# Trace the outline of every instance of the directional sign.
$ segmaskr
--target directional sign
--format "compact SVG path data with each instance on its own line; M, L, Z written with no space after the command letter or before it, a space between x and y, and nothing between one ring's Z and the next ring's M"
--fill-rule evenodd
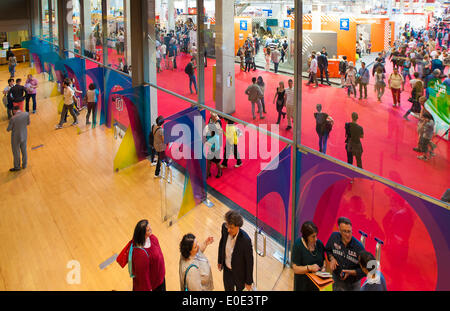
M283 27L286 28L290 28L290 20L284 20L283 23Z

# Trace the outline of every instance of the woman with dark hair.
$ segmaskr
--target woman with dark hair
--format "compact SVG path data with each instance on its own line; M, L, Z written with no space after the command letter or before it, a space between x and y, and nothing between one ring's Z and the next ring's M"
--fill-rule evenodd
M165 276L165 267L164 258L157 237L153 235L148 220L142 220L137 223L134 231L133 242L129 252L132 260L130 275L133 279L133 291L166 291Z
M325 272L325 248L322 242L317 239L318 230L316 225L310 221L306 221L301 228L302 237L300 239L296 240L293 247L292 256L293 269L295 274L294 283L294 291L318 291L318 289L305 273L314 273L320 271Z
M214 241L213 237L209 237L201 244L199 244L196 238L193 234L189 233L183 237L180 243L180 253L181 253L179 265L180 285L180 289L183 291L211 291L214 289L211 268L207 257L203 254L208 245L212 244Z
M90 115L92 111L93 126L97 125L96 124L96 120L97 106L99 92L94 83L91 83L89 86L86 97L87 101L87 109L88 109L86 117L86 125L87 125L91 124L90 119Z

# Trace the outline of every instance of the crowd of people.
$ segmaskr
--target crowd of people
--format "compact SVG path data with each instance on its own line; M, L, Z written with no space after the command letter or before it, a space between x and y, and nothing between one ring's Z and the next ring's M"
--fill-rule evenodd
M325 245L317 238L318 228L312 221L306 221L301 228L301 237L296 240L293 247L292 258L295 291L315 291L319 290L307 274L313 274L319 271L328 271L332 273L334 291L387 291L387 286L383 275L378 268L379 264L371 253L365 250L363 245L352 234L352 224L349 218L341 217L338 220L338 232L333 232ZM221 227L221 236L217 250L217 269L222 272L224 291L231 291L254 290L255 286L253 278L254 268L254 262L252 242L248 234L243 230L244 220L239 211L231 210L224 215L224 222ZM158 239L153 233L149 221L144 219L138 222L135 228L132 240L126 245L117 258L117 262L124 268L128 264L129 275L133 280L133 291L166 291L165 277L166 273L164 258ZM211 263L205 253L206 249L215 242L211 235L202 241L192 233L187 233L182 238L179 244L180 257L178 270L180 291L214 291L214 286ZM361 287L361 281L364 277L368 278Z

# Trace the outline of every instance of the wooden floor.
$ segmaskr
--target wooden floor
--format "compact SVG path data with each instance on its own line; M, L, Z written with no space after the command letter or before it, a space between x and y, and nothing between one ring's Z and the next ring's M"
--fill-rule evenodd
M54 130L59 118L56 107L62 97L43 98L44 88L52 88L51 82L43 82L43 75L38 75L41 88L38 94L38 113L31 116L31 123L28 130L28 169L15 173L8 172L13 163L10 144L10 133L6 132L7 120L4 108L0 106L0 290L69 290L105 291L116 290L131 290L132 284L127 268L123 269L115 262L102 270L99 265L114 254L118 254L124 245L131 239L135 224L142 219L148 219L154 232L160 242L166 265L166 282L168 290L179 290L178 264L179 260L178 242L185 233L193 232L200 240L212 235L216 241L205 252L212 266L215 290L223 290L222 275L217 269L217 250L223 216L228 208L210 196L215 206L211 208L201 205L170 227L162 222L160 181L153 179L154 169L147 160L118 173L113 173L113 159L119 144L111 130L102 126L95 129L84 128L84 111L80 119L80 134L76 127L68 126L61 130ZM258 267L255 271L259 290L293 290L293 274L291 269L285 269L278 280L281 264L269 255L263 258L255 255ZM67 265L73 260L79 261L81 269L81 284L69 284L66 279L72 267ZM0 85L2 89L7 85L7 66L0 66ZM18 66L17 77L25 78L30 68L22 64ZM254 238L254 228L247 222L243 228Z

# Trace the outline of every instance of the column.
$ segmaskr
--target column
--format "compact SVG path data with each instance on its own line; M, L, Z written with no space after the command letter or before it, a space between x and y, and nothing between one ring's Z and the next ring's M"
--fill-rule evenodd
M321 31L321 6L317 3L313 3L312 8L312 31L319 32Z
M131 31L131 21L130 0L123 0L124 2L124 32L125 52L125 58L127 62L127 64L131 64L130 59L132 53L131 50L131 46L130 42L131 36L130 29Z
M196 61L197 67L197 75L198 97L198 103L205 104L205 88L204 67L204 57L205 45L204 41L205 29L204 17L205 19L204 8L204 0L196 0L197 8L197 63Z
M54 23L58 25L58 39L59 53L61 58L64 58L65 52L65 50L68 50L68 27L73 25L68 25L68 21L66 21L67 10L66 5L67 7L67 4L65 0L58 0L56 1L57 5L57 12L55 12L55 17L56 15L57 19Z
M31 1L29 10L30 8L31 25L29 34L29 38L35 37L39 37L41 33L40 32L40 24L41 26L40 19L40 11L41 9L39 8L40 2L38 1Z
M296 177L296 173L299 168L297 168L297 146L301 144L301 121L302 113L301 115L302 107L302 57L303 35L303 18L297 18L303 16L303 0L295 0L295 39L294 72L295 103L294 108L293 139L292 170L292 184L291 199L292 203L291 214L291 238L290 251L292 255L292 248L295 240L296 204L298 193L298 189Z
M53 22L54 24L53 15L55 14L52 14L53 10L52 0L42 0L48 2L48 7L49 25L49 40L52 44L53 42ZM44 13L45 15L45 12Z
M155 42L156 34L156 0L146 0L146 6L145 10L147 13L145 20L146 22L145 31L146 33L145 38L144 55L145 63L144 78L145 82L153 85L157 85L156 55L156 40ZM153 87L150 87L150 104L151 120L152 124L155 122L158 115L157 89Z
M216 31L215 43L216 63L216 94L215 92L216 109L225 113L230 114L235 113L235 72L234 33L234 10L232 9L234 6L234 0L215 0L215 13L216 23L215 27ZM206 87L213 87L207 84Z
M103 55L103 64L108 67L108 39L107 41L108 35L108 28L107 19L108 11L107 0L103 0L101 1L102 19L102 35Z

